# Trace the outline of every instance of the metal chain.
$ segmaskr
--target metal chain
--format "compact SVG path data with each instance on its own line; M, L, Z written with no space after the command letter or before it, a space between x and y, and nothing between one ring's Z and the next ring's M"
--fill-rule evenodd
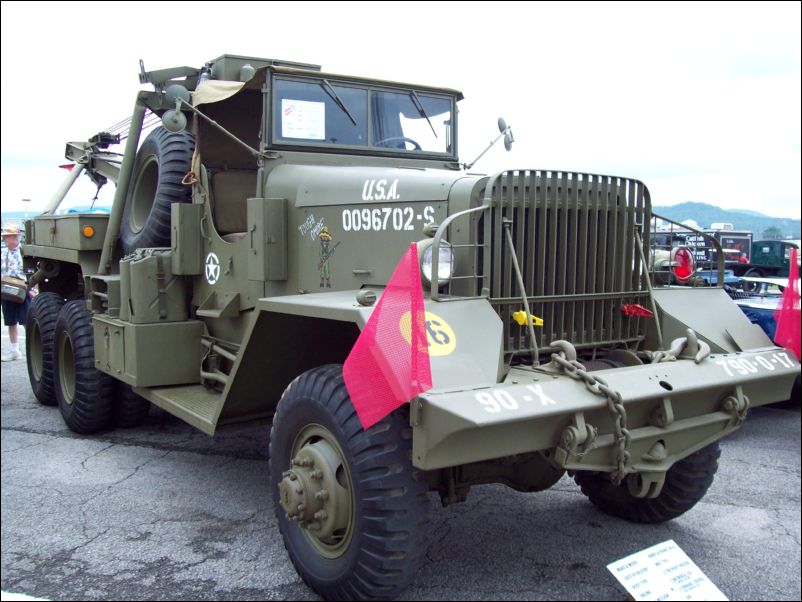
M582 381L587 389L594 394L605 397L608 409L613 416L614 436L617 447L616 456L617 470L612 473L611 477L616 484L620 483L626 475L626 467L630 459L631 436L627 428L627 415L621 394L609 387L605 380L600 377L595 377L586 371L583 365L575 359L567 359L565 351L560 351L560 353L551 355L552 362L561 368L566 375L573 379Z

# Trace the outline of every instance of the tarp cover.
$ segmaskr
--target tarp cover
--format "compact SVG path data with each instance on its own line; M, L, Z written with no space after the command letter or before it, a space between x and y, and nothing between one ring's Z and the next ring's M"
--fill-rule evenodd
M364 428L368 428L408 401L432 387L432 378L425 323L425 311L416 243L412 243L395 270L366 325L345 362L343 372L345 383L356 411Z
M194 92L192 92L192 100L193 106L217 102L224 100L234 95L244 86L243 82L215 80L209 80L199 84Z

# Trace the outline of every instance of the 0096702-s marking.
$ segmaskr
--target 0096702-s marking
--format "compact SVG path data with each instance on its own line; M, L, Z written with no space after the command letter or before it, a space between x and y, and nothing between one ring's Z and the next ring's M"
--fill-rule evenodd
M756 356L751 359L747 357L716 360L715 363L723 368L730 377L738 375L744 375L757 373L761 370L774 371L778 365L783 368L793 368L793 363L786 352L775 352L768 356Z
M412 206L401 207L396 206L394 207L385 207L354 209L343 209L342 214L342 225L343 231L381 231L390 230L401 231L406 230L411 231L416 229L415 222L431 223L434 219L435 209L431 206L427 206L418 214Z

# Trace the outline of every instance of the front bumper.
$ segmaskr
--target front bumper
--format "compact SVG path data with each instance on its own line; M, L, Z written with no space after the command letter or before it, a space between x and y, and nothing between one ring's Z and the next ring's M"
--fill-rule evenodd
M562 374L540 370L512 369L503 383L481 388L430 391L412 401L411 418L413 429L413 464L420 469L429 470L539 451L553 463L563 469L609 471L616 469L614 426L606 399L587 390L583 384ZM592 372L622 394L631 441L627 473L665 471L675 462L734 431L742 424L747 408L787 399L801 368L795 357L781 348L774 347L729 354L714 354L697 364L688 359ZM661 454L654 453L656 443L662 443ZM595 430L595 436L583 436Z

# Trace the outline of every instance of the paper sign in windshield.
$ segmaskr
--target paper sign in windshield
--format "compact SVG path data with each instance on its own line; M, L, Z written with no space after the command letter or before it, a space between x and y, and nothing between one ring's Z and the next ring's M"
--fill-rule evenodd
M321 140L325 140L325 103L288 99L282 99L282 115L281 119L282 129L281 137L286 138Z
M655 600L724 601L729 600L709 579L673 540L668 540L607 565L608 569L625 588L634 600Z

